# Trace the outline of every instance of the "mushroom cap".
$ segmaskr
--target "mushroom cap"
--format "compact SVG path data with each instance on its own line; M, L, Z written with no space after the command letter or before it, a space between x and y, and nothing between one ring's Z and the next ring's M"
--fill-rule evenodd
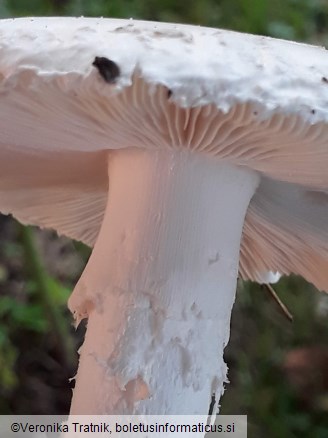
M270 272L300 274L321 289L328 289L328 53L324 48L228 31L194 26L127 20L80 18L25 18L0 21L0 212L12 214L23 222L56 229L60 233L93 246L104 215L108 189L106 157L110 151L127 147L179 149L186 148L197 153L212 155L214 159L253 169L261 174L261 183L251 202L245 219L240 254L240 276L265 283L274 279Z

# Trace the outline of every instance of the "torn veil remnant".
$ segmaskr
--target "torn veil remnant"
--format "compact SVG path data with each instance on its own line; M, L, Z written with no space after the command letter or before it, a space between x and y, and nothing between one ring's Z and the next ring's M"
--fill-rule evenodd
M328 88L323 80L328 70L328 55L324 49L267 38L201 27L108 19L41 18L4 20L0 22L0 211L13 215L23 222L56 229L60 233L94 246L93 253L68 303L77 320L88 317L88 328L81 355L72 408L74 414L206 414L212 395L219 401L226 379L223 350L228 341L231 310L234 301L237 275L263 283L275 281L275 272L300 274L321 289L328 290L328 173Z

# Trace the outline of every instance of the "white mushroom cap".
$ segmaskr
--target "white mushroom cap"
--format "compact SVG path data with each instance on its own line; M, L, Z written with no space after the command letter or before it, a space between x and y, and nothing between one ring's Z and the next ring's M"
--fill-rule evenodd
M108 184L105 150L129 147L148 148L187 148L239 166L249 167L261 173L261 183L250 204L244 226L241 248L240 273L242 277L264 282L271 278L268 272L297 273L314 283L319 289L328 289L328 52L321 48L262 37L200 27L123 20L72 18L33 18L0 20L0 211L12 214L25 223L54 228L60 233L93 245L101 224L106 204ZM97 56L113 61L119 69L119 76L109 84L92 64Z

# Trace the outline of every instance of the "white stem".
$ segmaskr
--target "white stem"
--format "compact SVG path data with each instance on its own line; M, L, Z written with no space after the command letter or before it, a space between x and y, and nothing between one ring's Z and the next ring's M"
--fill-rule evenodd
M108 203L100 233L88 264L68 304L78 319L88 316L87 336L82 348L71 414L207 414L212 392L219 399L223 392L227 369L223 359L223 351L229 339L231 311L235 296L241 234L246 210L259 182L259 176L251 171L220 162L208 156L182 151L150 151L129 149L112 153L109 159L109 192Z

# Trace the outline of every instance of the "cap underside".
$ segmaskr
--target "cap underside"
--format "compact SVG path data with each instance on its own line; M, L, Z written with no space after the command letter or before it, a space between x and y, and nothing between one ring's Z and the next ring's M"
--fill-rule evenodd
M286 115L281 109L267 119L262 117L260 104L238 102L225 114L213 104L188 108L179 107L167 86L148 84L135 73L132 85L119 91L106 83L93 88L94 77L79 78L69 87L64 76L42 81L35 87L35 71L30 71L23 81L16 81L11 90L2 94L0 102L0 210L12 214L23 222L56 229L60 233L93 246L101 224L107 200L108 184L106 158L109 150L130 147L153 149L164 148L168 150L186 148L195 152L209 154L215 159L254 169L262 174L261 184L251 201L246 217L241 245L240 276L261 282L266 271L276 271L286 274L293 272L301 275L320 289L328 289L328 171L328 126L323 123L311 124L296 115Z

